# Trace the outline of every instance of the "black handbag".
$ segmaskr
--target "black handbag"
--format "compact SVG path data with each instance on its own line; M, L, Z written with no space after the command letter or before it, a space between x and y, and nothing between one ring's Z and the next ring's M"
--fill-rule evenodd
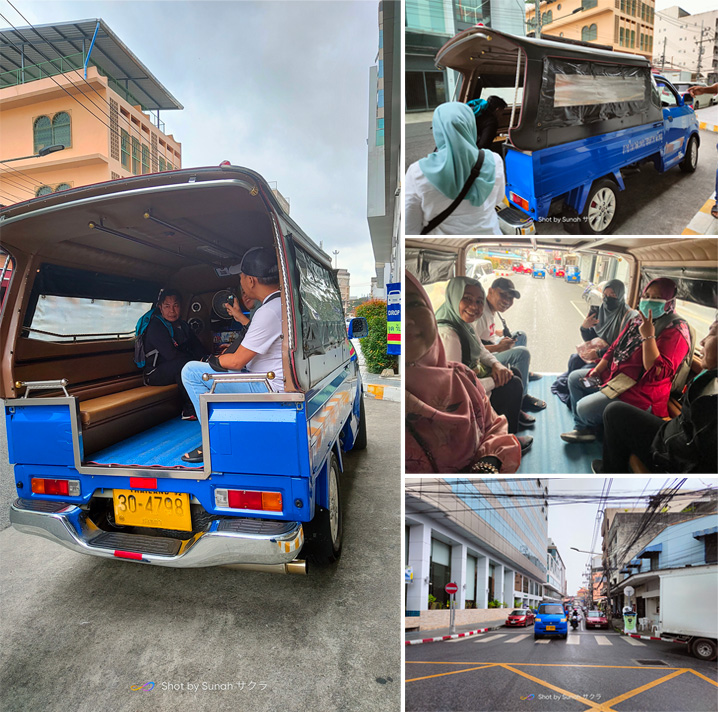
M421 231L421 235L425 235L432 231L448 217L458 206L464 199L469 190L478 176L482 166L484 158L484 150L480 149L477 161L472 168L466 182L456 199L443 211L429 222Z

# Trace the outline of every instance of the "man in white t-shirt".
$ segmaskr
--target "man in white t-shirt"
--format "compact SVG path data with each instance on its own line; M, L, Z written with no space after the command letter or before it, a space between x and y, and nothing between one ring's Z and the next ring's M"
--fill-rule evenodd
M182 370L182 381L195 407L195 411L200 419L199 395L210 391L211 381L203 381L201 376L210 369L217 372L232 372L239 371L265 374L273 371L276 377L269 382L275 392L284 392L284 386L281 341L282 331L278 264L274 249L267 247L255 247L246 252L240 266L240 285L245 299L261 301L261 305L254 313L245 336L241 341L237 340L222 355L210 357L206 363L194 361L187 363ZM255 391L258 387L262 390L261 384L247 383L224 383L217 386L214 392L229 393ZM203 462L203 450L199 447L182 456L182 460L192 463ZM224 305L237 321L241 310L236 299L230 304Z

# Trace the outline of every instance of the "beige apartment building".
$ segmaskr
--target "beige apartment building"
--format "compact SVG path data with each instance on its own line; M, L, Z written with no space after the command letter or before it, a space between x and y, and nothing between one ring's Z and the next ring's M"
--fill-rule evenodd
M159 111L183 109L181 105L100 19L49 25L0 32L3 50L0 60L0 203L9 204L65 189L128 176L181 168L181 144L165 131ZM36 156L45 148L60 145L65 149L42 156Z
M655 11L655 0L573 0L544 0L539 7L541 25L540 30L542 35L550 35L600 44L615 50L639 54L651 59L653 51L653 31ZM535 6L526 5L527 32L535 31L537 27Z

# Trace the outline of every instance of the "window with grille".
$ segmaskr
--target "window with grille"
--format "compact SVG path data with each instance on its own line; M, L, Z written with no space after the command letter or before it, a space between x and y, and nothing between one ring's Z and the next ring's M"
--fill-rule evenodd
M65 190L71 189L71 185L67 183L61 183L55 188L54 192L59 192Z
M160 156L158 160L159 160L159 171L162 172L166 170L166 163L164 158Z
M130 138L128 132L122 128L121 133L121 160L122 166L129 170L130 168Z
M52 125L48 116L40 116L35 120L33 128L34 146L34 153L38 153L43 148L52 145Z
M132 173L136 175L140 174L140 165L141 153L139 139L135 137L132 137Z
M70 115L66 112L59 112L52 118L52 131L53 145L64 145L66 148L71 146L71 126Z
M52 193L53 191L51 187L49 186L43 185L38 188L35 193L36 197L47 195Z
M150 173L150 151L148 145L142 144L142 174Z

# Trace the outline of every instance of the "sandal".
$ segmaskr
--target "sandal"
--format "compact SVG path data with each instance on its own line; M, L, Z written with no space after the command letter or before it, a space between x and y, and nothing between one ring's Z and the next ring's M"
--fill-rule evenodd
M199 447L181 456L181 459L186 462L193 463L199 463L203 462L203 453L201 447Z
M711 209L711 215L714 219L718 219L718 203L717 201Z
M529 381L537 381L542 379L543 378L543 374L533 372L529 372Z
M535 425L536 419L532 416L524 411L520 411L519 416L519 425L523 427L527 427Z
M545 402L527 394L524 398L522 405L525 410L539 411L546 408L546 404Z

